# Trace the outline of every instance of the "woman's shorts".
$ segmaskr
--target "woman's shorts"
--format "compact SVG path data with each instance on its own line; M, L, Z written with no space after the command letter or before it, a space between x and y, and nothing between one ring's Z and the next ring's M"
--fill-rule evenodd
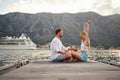
M85 53L81 53L81 57L83 62L86 62L88 58L88 55Z

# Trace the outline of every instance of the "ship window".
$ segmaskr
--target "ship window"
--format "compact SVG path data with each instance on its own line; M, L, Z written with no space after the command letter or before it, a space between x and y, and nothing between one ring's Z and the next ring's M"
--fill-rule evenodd
M18 45L18 43L7 43L7 45Z
M8 43L0 43L0 45L6 45Z
M3 40L1 41L0 39L1 44L2 42L5 43L13 43L16 42L14 43L21 42L26 42L23 40Z
M18 45L18 43L0 43L0 45Z
M25 43L21 43L21 45L25 45Z

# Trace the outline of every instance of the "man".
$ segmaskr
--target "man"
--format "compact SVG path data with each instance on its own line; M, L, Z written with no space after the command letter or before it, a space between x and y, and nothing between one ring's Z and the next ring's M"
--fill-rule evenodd
M50 45L51 61L52 60L54 62L58 62L67 61L71 59L74 59L79 61L80 60L80 56L79 53L75 52L78 50L75 48L68 48L63 45L60 39L62 38L63 34L63 30L59 28L58 30L57 28L55 32L56 36L52 41Z

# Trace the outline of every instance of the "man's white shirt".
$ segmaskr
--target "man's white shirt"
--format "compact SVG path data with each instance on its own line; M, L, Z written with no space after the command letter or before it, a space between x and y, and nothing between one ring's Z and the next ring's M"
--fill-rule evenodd
M58 56L62 54L57 53L61 50L67 50L69 49L65 47L62 43L59 38L55 37L52 41L50 45L50 50L51 56L51 60L53 60Z

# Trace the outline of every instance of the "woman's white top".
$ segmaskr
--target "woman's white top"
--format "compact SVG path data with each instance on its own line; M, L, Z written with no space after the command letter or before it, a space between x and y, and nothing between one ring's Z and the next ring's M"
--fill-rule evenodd
M89 47L88 49L88 45L87 47L82 41L81 46L81 51L88 51Z

